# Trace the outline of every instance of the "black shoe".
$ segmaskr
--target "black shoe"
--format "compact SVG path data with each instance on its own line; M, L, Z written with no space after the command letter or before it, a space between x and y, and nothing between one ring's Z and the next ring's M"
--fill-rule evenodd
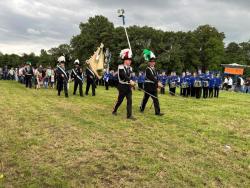
M141 106L140 108L140 112L143 113L144 111Z
M73 95L76 95L76 93L73 93Z
M67 93L65 96L67 99L69 97Z
M133 121L137 120L136 119L136 118L132 116L126 118Z
M163 116L165 114L161 113L158 113L154 115L160 116Z
M114 112L113 110L112 115L117 116L117 112Z

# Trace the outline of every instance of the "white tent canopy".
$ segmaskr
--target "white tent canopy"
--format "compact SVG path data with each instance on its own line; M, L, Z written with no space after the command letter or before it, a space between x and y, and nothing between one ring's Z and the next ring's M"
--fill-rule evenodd
M236 64L238 63L234 63L232 64L221 64L221 66L225 67L238 68L245 68L250 67L250 66L246 65Z

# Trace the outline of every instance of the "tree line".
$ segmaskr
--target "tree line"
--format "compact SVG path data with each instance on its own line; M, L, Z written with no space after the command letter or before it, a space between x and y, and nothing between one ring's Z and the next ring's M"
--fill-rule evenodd
M195 71L198 69L207 70L222 70L221 64L227 64L234 63L250 65L250 41L241 43L231 42L226 47L224 43L225 35L223 32L219 32L216 28L209 25L202 25L193 31L183 32L174 32L164 31L146 26L142 27L138 26L131 26L127 28L129 34L131 45L133 52L133 67L135 71L143 70L146 66L143 58L142 51L146 48L151 50L157 55L157 63L158 69L165 70L168 72L175 71L179 73L186 70ZM100 44L104 43L105 47L109 48L112 55L110 66L114 70L120 62L119 55L121 49L128 48L127 42L123 27L117 27L104 16L96 16L88 19L88 21L79 25L80 33L72 37L69 44L62 44L47 51L42 49L39 57L33 53L20 55L12 54L11 55L0 53L0 67L6 65L16 67L29 60L36 66L41 65L46 66L50 65L55 67L58 56L64 54L67 62L66 66L70 69L73 65L73 61L78 58L82 62L89 58Z

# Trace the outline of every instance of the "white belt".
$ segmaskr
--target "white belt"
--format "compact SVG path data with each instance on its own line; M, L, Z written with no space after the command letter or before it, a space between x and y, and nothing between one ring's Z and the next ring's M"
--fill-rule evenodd
M145 80L146 83L156 83L154 82L149 80Z
M119 80L120 85L121 84L124 84L129 85L129 83L128 82L124 82Z

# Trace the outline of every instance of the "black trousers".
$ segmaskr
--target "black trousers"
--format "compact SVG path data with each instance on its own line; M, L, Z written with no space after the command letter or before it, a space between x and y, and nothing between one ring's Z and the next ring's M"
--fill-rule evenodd
M203 87L203 98L207 98L208 96L208 87Z
M209 97L212 98L213 98L214 93L214 89L213 88L209 88Z
M27 87L32 88L32 76L28 76L30 75L26 76L25 77L25 82L26 88L29 88Z
M105 81L105 89L108 90L109 90L109 81Z
M191 86L191 97L195 97L195 93L196 93L195 87Z
M176 88L170 88L169 86L169 90L171 95L175 95L176 91Z
M82 81L76 78L74 81L74 90L73 95L75 95L77 90L79 84L79 90L80 96L83 96L83 92L82 85L83 87Z
M195 96L197 99L201 98L202 90L202 88L200 87L195 87Z
M91 85L92 89L92 96L95 96L95 91L96 85L94 80L92 79L88 79L87 82L85 94L88 95L88 93Z
M153 91L146 90L147 93L144 93L144 96L141 104L141 108L140 106L141 111L144 111L145 108L147 103L150 96L151 95L152 95L151 97L153 101L154 104L155 114L160 114L160 110L159 101L157 97L157 89ZM155 97L152 97L153 96Z
M162 94L165 94L165 87L162 87L160 90L161 95Z
M214 90L214 97L218 98L219 96L219 87L215 87Z
M143 83L138 83L138 87L140 89L138 90L143 89Z
M67 86L68 82L64 80L58 80L57 86L58 92L58 96L60 96L62 90L64 90L65 96L66 97L68 97L68 87Z
M183 95L183 88L180 88L180 95Z
M187 96L190 96L191 94L191 87L188 87L187 90Z
M130 85L124 84L118 84L118 90L119 92L117 101L113 110L113 112L117 112L118 109L122 103L125 97L126 97L127 101L127 118L130 118L132 115L132 91Z
M185 97L189 96L188 95L188 88L181 88L182 92L182 95Z

